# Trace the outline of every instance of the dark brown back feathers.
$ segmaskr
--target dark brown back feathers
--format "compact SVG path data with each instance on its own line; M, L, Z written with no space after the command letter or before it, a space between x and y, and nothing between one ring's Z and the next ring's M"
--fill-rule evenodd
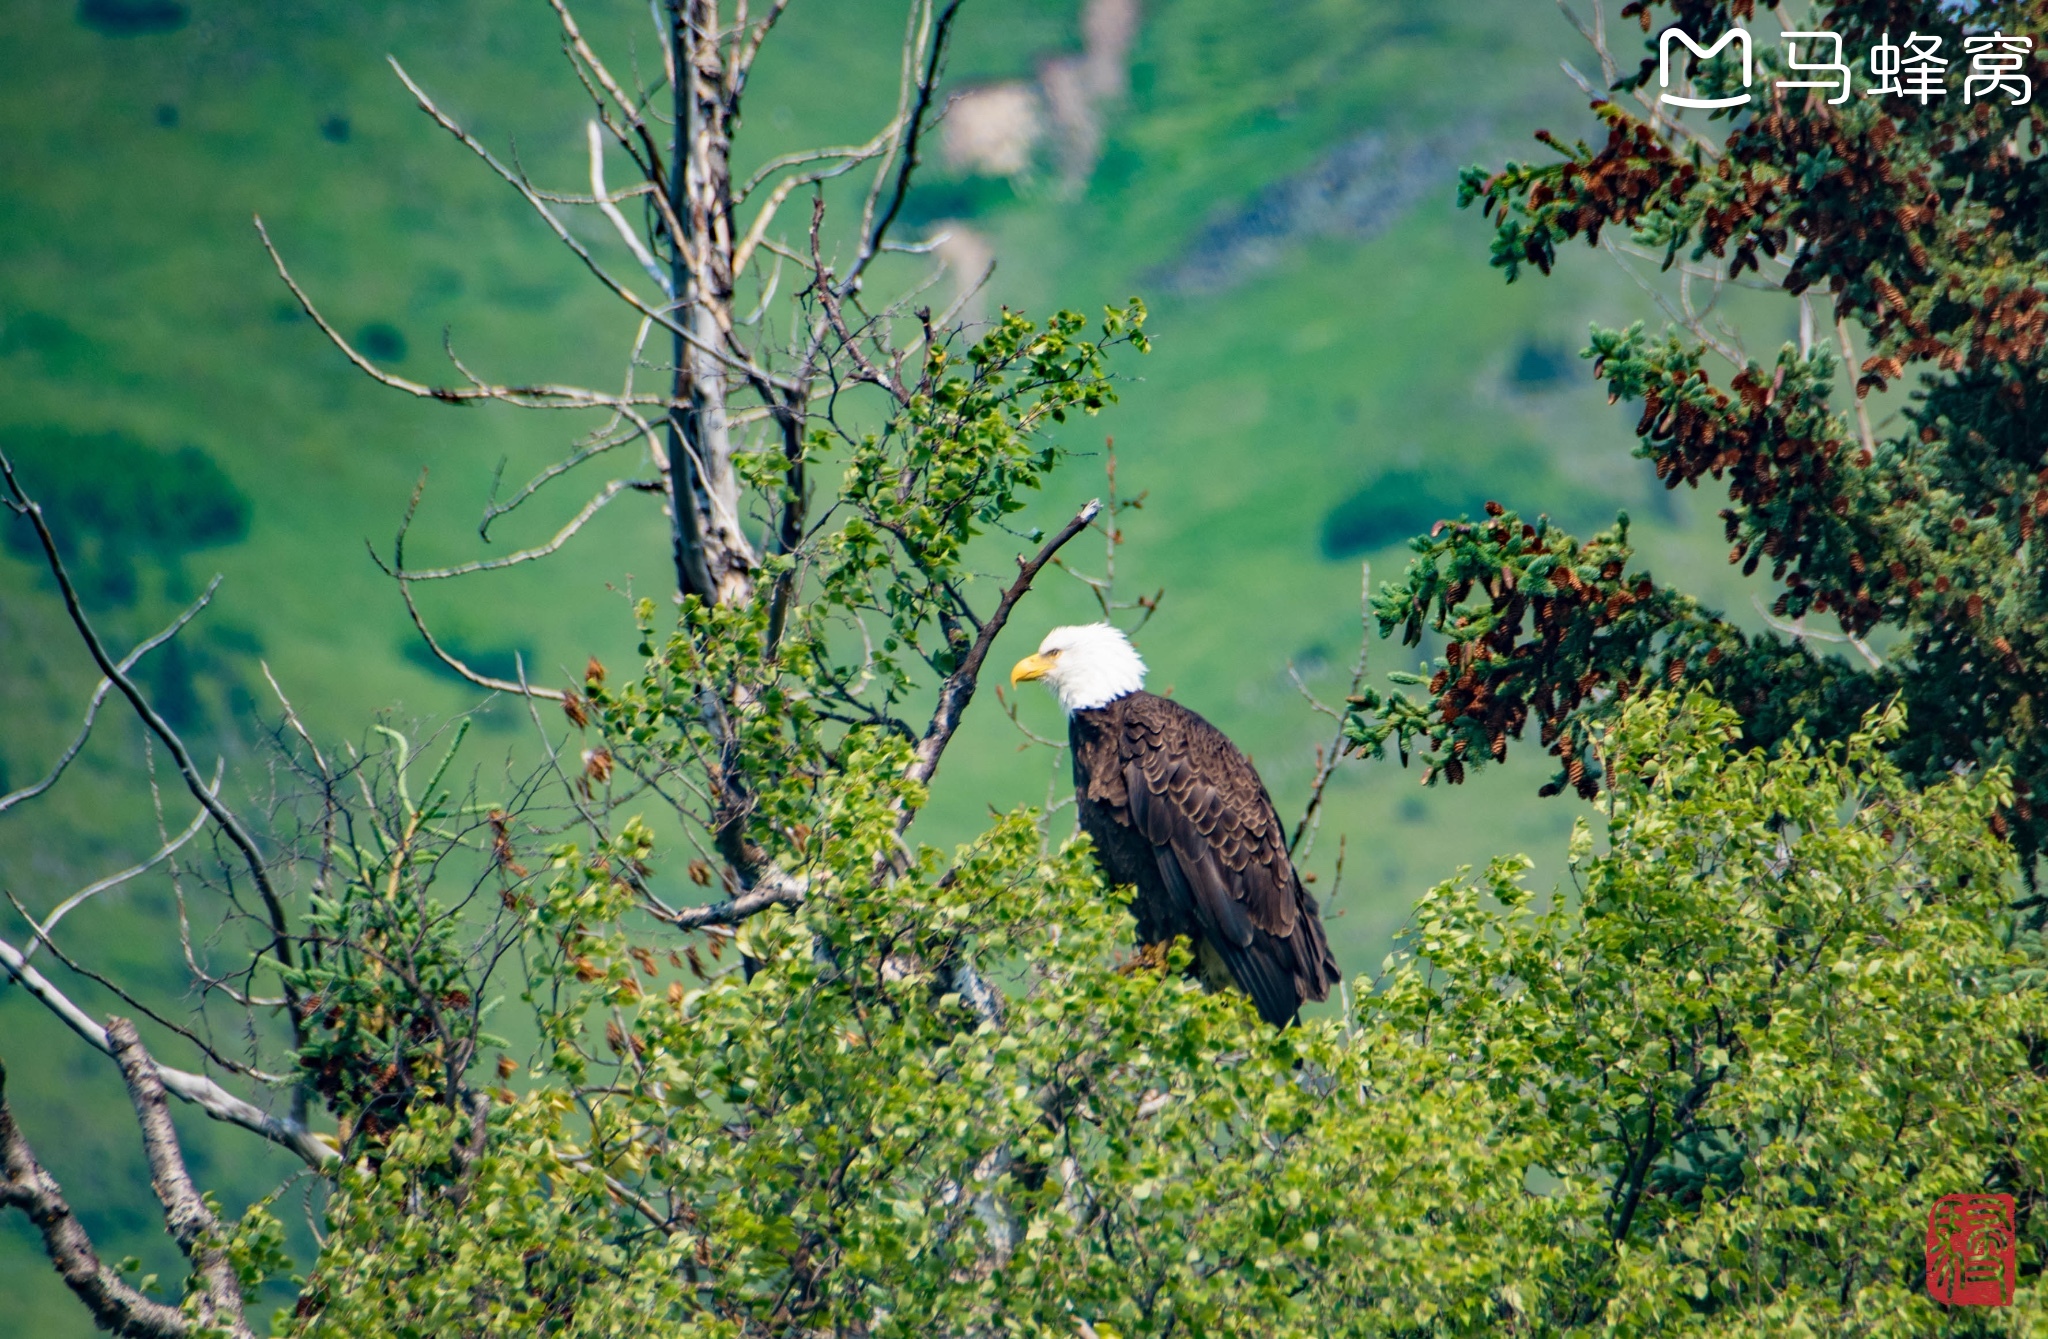
M1112 882L1134 885L1140 943L1157 943L1184 934L1216 956L1269 1022L1282 1026L1294 1019L1304 1000L1323 1000L1339 978L1313 898L1301 884L1287 852L1284 828L1254 767L1224 734L1192 710L1142 690L1072 716L1070 730L1080 817Z

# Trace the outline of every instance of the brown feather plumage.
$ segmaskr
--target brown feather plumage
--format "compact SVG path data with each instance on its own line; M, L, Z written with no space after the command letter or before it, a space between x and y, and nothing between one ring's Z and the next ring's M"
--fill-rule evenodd
M1213 986L1233 985L1249 994L1266 1021L1282 1026L1294 1020L1303 1002L1324 1000L1339 977L1312 895L1303 887L1288 854L1284 828L1255 769L1225 735L1196 713L1167 698L1140 691L1073 714L1069 725L1081 827L1091 835L1106 875L1117 884L1133 885L1139 944L1151 946L1186 934L1196 946L1196 968Z

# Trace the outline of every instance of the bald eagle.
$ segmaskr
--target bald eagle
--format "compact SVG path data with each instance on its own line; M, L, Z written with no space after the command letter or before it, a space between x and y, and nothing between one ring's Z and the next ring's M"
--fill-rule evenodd
M1253 765L1222 732L1188 707L1142 690L1146 667L1123 633L1107 623L1056 628L1011 671L1011 683L1044 680L1067 713L1080 824L1090 836L1107 879L1133 888L1138 943L1151 947L1187 935L1196 950L1195 972L1213 989L1235 986L1250 996L1264 1020L1278 1027L1294 1021L1304 1000L1323 1001L1339 977L1314 900L1292 866L1283 826Z

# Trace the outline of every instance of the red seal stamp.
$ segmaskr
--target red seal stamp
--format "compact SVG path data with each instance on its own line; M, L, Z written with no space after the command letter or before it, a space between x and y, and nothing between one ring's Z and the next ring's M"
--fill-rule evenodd
M1929 1212L1925 1251L1927 1294L1934 1300L1952 1306L2005 1306L2013 1304L2016 1279L2015 1200L2008 1194L1952 1194L1941 1197Z

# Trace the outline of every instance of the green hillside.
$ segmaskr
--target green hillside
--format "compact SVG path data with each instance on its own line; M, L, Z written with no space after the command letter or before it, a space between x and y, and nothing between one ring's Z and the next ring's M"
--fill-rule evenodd
M207 497L245 499L241 523L167 530L161 543L125 542L117 514L90 555L105 629L123 644L148 633L219 571L225 585L175 661L158 661L149 681L262 792L261 734L275 714L256 664L265 659L316 732L356 738L378 714L432 721L475 706L478 695L422 663L396 593L364 551L388 544L420 470L431 480L409 555L416 564L467 559L495 469L523 478L581 429L552 416L413 401L373 385L329 348L276 280L249 224L257 213L330 319L411 378L449 376L441 341L496 379L612 380L631 327L514 195L413 108L382 59L390 52L494 147L512 143L535 176L581 189L584 105L543 4L193 4L182 23L108 0L82 8L16 6L0 66L0 442L38 447L49 483L83 499L75 442L110 440L223 480ZM1125 594L1166 592L1141 640L1154 683L1210 716L1253 752L1285 815L1299 812L1328 720L1308 710L1288 672L1335 701L1357 646L1359 561L1394 576L1405 531L1491 496L1589 529L1628 507L1654 570L1746 611L1748 592L1724 567L1710 507L1664 495L1628 456L1631 434L1575 358L1589 318L1611 323L1645 302L1604 258L1576 254L1563 278L1506 288L1485 263L1487 228L1452 207L1457 164L1521 151L1513 126L1584 130L1584 103L1556 67L1576 39L1545 5L1324 0L1284 8L1216 0L1156 0L1144 8L1124 102L1109 109L1099 163L1075 193L1046 173L1012 183L930 173L912 207L922 221L966 217L999 259L988 301L1039 312L1145 295L1157 352L1126 364L1122 404L1064 431L1077 459L1025 524L1054 523L1099 490L1103 436L1114 434L1123 488L1149 495L1127 519L1118 572ZM1540 770L1528 763L1428 791L1393 764L1354 765L1338 778L1314 864L1327 891L1342 833L1348 857L1331 936L1347 972L1374 971L1414 896L1457 864L1520 848L1554 872L1574 809L1533 797ZM557 560L424 596L449 641L489 667L520 657L557 682L589 655L624 664L634 643L625 592L666 572L665 525L650 501L631 497ZM9 987L0 988L0 1038L18 1111L109 1255L132 1249L166 1270L113 1070ZM892 0L799 2L759 66L743 157L870 134L890 106L902 8ZM0 884L41 908L153 840L135 732L109 728L50 801L0 817ZM0 780L23 785L62 747L93 678L43 578L12 538L0 554ZM1043 802L1063 760L1033 747L984 699L945 760L923 838L951 842L995 808ZM1074 0L969 7L950 70L956 84L1023 76L1079 43ZM18 1215L0 1221L0 1334L68 1335L86 1328ZM158 965L154 983L175 999L168 887L142 881L77 921L115 960ZM1094 606L1078 584L1048 579L997 651L1001 665ZM244 1191L260 1194L286 1166L186 1114L196 1157L247 1165ZM1351 222L1331 225L1295 183L1342 169ZM596 41L622 52L646 10L627 4L584 15ZM548 535L576 501L496 530L496 552ZM500 704L482 716L493 749L522 748L514 715ZM1020 713L1041 734L1060 730L1051 700L1033 692ZM1415 652L1377 644L1374 669L1411 668ZM991 573L1023 541L990 537Z

